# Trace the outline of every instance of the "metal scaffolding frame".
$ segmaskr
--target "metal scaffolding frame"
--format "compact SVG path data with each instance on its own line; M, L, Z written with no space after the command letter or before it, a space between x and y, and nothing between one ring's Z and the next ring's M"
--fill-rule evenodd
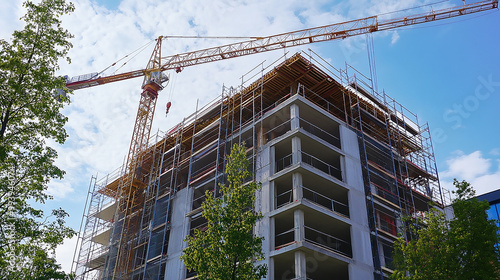
M356 71L353 67L347 65L344 73L350 89L347 107L352 109L349 115L349 125L358 132L361 160L367 200L367 206L371 235L373 258L375 269L374 278L382 280L387 276L391 266L389 252L385 247L388 242L392 243L398 235L388 232L387 225L392 223L396 227L403 226L402 234L406 239L411 239L401 221L402 216L417 216L429 209L428 201L433 201L442 207L450 202L443 196L437 175L436 166L430 136L428 124L420 125L417 116L412 113L393 99L386 95L384 91L379 93L370 87L371 83L369 78ZM349 77L349 70L354 73Z

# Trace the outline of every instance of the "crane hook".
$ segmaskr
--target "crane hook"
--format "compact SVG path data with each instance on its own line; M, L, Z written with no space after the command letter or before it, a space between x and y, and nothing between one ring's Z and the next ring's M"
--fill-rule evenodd
M171 107L171 102L167 102L166 107L166 115L168 115L170 107Z

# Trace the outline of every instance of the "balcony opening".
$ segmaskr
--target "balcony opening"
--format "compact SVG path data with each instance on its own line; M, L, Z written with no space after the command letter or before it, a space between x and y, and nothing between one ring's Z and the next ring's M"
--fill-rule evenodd
M273 257L274 267L274 277L271 279L288 280L297 279L295 273L295 260L294 253L290 252Z
M300 127L305 131L340 149L341 148L340 133L340 124L329 117L306 105L300 102L300 110L299 108L300 116Z
M293 202L292 176L291 174L288 174L284 176L279 178L274 181L275 192L274 205L274 209L277 209L286 205Z
M269 142L283 135L287 132L291 130L290 115L290 107L284 107L265 118L262 122L262 136L264 145Z
M190 235L193 236L194 236L196 228L197 229L201 231L205 231L206 230L208 225L208 221L203 217L201 212L196 214L191 217L190 230Z
M278 250L283 247L290 245L295 242L294 226L294 222L293 211L289 211L279 215L275 217L275 250Z
M383 232L383 233L392 235L393 237L397 237L397 229L396 220L394 216L394 213L390 213L386 210L376 209L375 212L376 224L378 229Z
M352 257L351 241L350 236L350 225L321 213L307 208L304 212L305 241L309 242L315 245L348 257Z
M383 258L382 259L382 266L392 270L394 269L393 258L393 249L394 251L392 244L391 244L387 242L383 241L381 242Z
M213 180L209 180L199 185L194 188L192 204L192 210L195 210L201 207L203 203L206 199L206 191L211 191L212 193L215 189L215 181Z
M328 210L349 218L348 194L348 190L341 186L333 182L315 174L307 172L302 172L302 188L303 198Z
M292 148L291 139L286 139L283 141L281 141L274 146L275 148L275 172L278 172L292 165Z

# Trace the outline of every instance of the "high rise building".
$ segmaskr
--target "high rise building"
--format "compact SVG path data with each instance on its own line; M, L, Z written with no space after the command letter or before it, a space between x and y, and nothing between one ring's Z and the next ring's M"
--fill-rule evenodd
M401 216L422 216L428 209L428 202L434 201L438 207L445 207L447 194L440 188L428 125L419 121L416 115L385 94L373 90L371 80L348 65L342 70L337 70L318 57L296 54L272 68L246 87L224 89L221 98L196 111L169 131L152 136L148 150L143 155L132 186L121 186L120 181L126 171L126 166L103 178L92 178L76 263L77 279L195 279L195 273L187 271L179 257L186 245L185 236L207 226L200 209L207 189L217 193L218 183L224 183L224 158L234 143L245 143L255 180L263 184L258 192L255 207L264 216L255 227L255 234L264 237L263 249L269 270L267 279L384 279L391 273L392 245L399 233L410 239L403 231Z

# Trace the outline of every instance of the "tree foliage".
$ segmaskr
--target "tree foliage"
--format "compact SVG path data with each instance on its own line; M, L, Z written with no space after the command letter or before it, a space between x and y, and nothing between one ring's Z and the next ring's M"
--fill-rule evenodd
M64 238L74 236L74 231L65 226L64 219L68 214L60 209L47 216L40 210L34 208L30 203L42 203L51 198L46 192L47 186L51 179L61 179L65 173L53 163L58 156L55 150L47 145L48 141L63 143L67 136L64 126L67 118L60 113L62 106L70 102L65 95L56 96L57 90L66 88L64 78L55 76L60 59L68 59L67 54L72 45L69 41L71 34L61 27L60 15L72 12L74 7L63 0L43 0L36 3L27 0L23 5L27 9L23 18L25 25L22 30L14 32L10 40L0 40L0 189L0 279L62 279L66 276L52 257L55 247L62 242Z
M255 192L260 188L260 184L253 182L242 184L252 174L247 170L248 163L244 146L234 145L230 154L226 159L226 172L228 184L220 184L221 198L216 198L212 192L206 191L206 201L202 204L203 210L202 215L208 222L206 231L195 230L194 237L187 236L188 247L184 250L184 254L181 258L184 262L187 268L196 271L199 280L212 279L228 280L241 279L260 279L267 274L267 265L254 265L253 260L261 260L265 257L262 252L262 237L256 237L253 233L253 226L263 215L254 211Z
M472 187L467 182L454 180L456 198L453 202L454 219L448 220L442 212L434 208L421 220L410 225L410 232L417 236L417 239L406 242L403 238L399 238L395 244L394 259L395 271L390 279L405 280L432 280L451 279L455 280L488 279L500 279L499 268L500 254L496 245L500 240L497 231L496 221L488 219L486 211L490 208L488 202L478 200Z

